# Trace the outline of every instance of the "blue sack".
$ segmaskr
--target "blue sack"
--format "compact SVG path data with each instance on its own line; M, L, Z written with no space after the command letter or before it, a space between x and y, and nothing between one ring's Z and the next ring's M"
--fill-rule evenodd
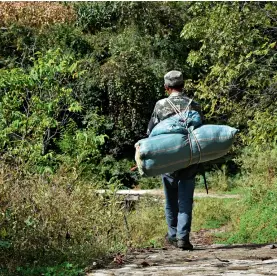
M184 133L160 134L153 137L151 132L151 137L138 141L135 146L136 148L136 154L135 158L140 174L144 176L154 176L165 173L170 173L180 169L188 167L190 165L204 162L216 159L225 155L231 147L233 143L235 135L238 131L237 129L223 125L203 125L193 130L188 129L182 130ZM171 117L158 124L160 124L167 120L173 118Z
M187 134L189 129L191 131L194 129L198 127L202 124L202 121L200 115L197 111L193 111L189 111L181 112L179 116L179 114L177 114L162 121L155 126L151 132L152 133L148 136L151 137L156 136L162 134L174 134L172 133Z

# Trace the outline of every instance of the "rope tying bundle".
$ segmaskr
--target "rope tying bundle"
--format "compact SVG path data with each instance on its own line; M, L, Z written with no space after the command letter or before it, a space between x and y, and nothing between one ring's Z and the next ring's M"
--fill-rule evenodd
M183 118L183 120L186 125L188 132L188 138L190 149L190 158L188 166L190 166L192 161L192 148L191 135L189 134L192 134L196 143L199 153L199 159L197 163L198 165L201 161L202 157L201 148L199 142L196 137L192 130L191 132L188 127L187 122L188 114L186 119L181 112L181 110L177 108L175 104L168 98L167 99L168 103L169 103L175 112L175 113L179 115L182 120ZM206 190L206 191L208 195L208 188L206 180L205 172L203 168L202 167L202 171L201 173L203 177ZM190 100L184 111L185 112L187 111L191 104L193 100L191 98ZM203 165L201 166L203 167Z
M194 133L188 129L187 120L187 119L183 114L188 111L193 100L194 99L190 99L183 113L181 111L168 97L167 100L170 105L178 116L183 120L186 125L186 127L188 130L188 139L190 147L190 158L188 166L190 166L192 161L192 149L191 134L192 134L196 143L199 153L199 159L197 163L198 164L200 163L202 158L201 149L199 142L196 137ZM187 116L188 118L188 115Z

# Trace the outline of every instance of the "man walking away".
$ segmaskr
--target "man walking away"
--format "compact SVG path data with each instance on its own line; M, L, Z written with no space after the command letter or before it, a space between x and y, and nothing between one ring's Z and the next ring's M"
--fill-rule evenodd
M195 183L195 176L197 172L198 164L170 173L162 174L162 181L164 188L165 197L166 201L165 206L165 213L168 230L166 237L167 241L177 247L186 250L192 250L193 246L190 242L189 236L191 229L193 198ZM180 111L190 110L194 110L199 112L202 117L202 114L200 105L189 98L183 93L184 83L182 72L173 70L167 73L164 77L164 86L170 97L159 100L156 104L150 120L148 126L147 134L149 135L154 127L156 125L161 121L176 114L171 103Z

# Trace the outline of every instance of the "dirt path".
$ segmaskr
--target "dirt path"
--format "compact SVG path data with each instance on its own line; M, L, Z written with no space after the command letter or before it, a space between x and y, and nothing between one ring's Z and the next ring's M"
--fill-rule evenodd
M218 245L212 244L212 232L224 230L217 229L215 230L203 230L196 233L192 233L192 242L196 248L192 251L183 251L171 246L163 248L157 249L150 248L146 249L133 249L125 255L116 255L114 261L109 264L104 268L96 270L97 262L93 268L86 276L165 276L170 275L177 276L190 275L201 276L226 275L230 276L243 275L251 276L272 275L277 275L277 245ZM130 191L119 192L124 195L137 196L138 200L140 196L145 195L163 196L162 191L158 190L154 190L139 192L133 190ZM239 198L239 195L223 195L209 194L208 197L225 198ZM196 193L194 197L207 197L206 194Z
M229 275L227 276L244 275L252 276L261 275L277 275L277 248L273 245L237 245L233 246L219 245L214 245L210 244L211 239L208 231L200 231L192 236L192 240L195 246L194 251L182 251L173 247L169 247L158 249L148 249L134 250L125 256L117 256L117 259L106 268L92 271L87 275L92 276L133 276L137 275L150 276L164 276L171 275L175 276L188 275L206 276L207 275Z

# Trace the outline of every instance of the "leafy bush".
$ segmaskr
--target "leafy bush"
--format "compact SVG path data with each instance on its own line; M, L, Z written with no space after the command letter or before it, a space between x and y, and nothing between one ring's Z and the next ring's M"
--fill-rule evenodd
M70 55L64 56L58 51L50 51L44 56L38 53L38 57L34 62L34 66L27 72L22 69L18 68L7 70L1 69L0 86L0 95L1 99L0 112L0 128L1 130L0 145L2 153L5 152L9 155L17 156L20 161L33 166L39 163L47 163L47 158L51 159L52 153L48 146L53 140L67 124L69 120L76 113L81 111L81 106L72 96L71 89L67 88L66 83L69 78L76 78L81 73L76 71L76 64Z
M212 171L206 172L206 176L208 188L212 190L213 191L220 191L224 192L232 190L236 185L233 180L233 177L228 173L226 164L221 166L221 167L216 166ZM204 189L204 181L200 175L199 174L198 180L200 177L200 181L198 181L198 185L200 184Z
M100 148L105 142L106 135L101 134L97 134L99 126L102 124L103 118L95 114L90 114L90 116L87 116L84 121L85 125L82 129L78 129L76 123L72 120L68 122L66 126L61 131L59 139L56 139L55 144L58 148L57 152L55 156L57 161L71 170L76 172L76 177L84 179L93 179L98 178L99 171L101 171L101 167L98 166L102 156L101 153Z
M115 159L112 155L106 155L106 156L102 158L99 164L97 176L97 178L94 174L94 178L96 177L97 181L102 184L103 187L107 188L115 182L120 182L122 186L120 187L123 188L134 188L137 184L139 180L138 174L135 172L131 172L130 169L134 166L134 162L130 161L127 159L123 159L119 160Z
M266 145L258 148L251 147L244 149L243 153L237 160L240 164L242 169L241 176L237 184L244 189L246 195L250 204L255 204L263 200L263 199L267 194L268 192L275 191L276 172L277 164L277 151L275 146L271 148Z
M255 112L255 114L253 120L249 120L247 124L248 124L248 129L247 133L243 136L243 140L249 145L252 147L256 147L257 149L262 145L263 145L267 147L271 147L277 144L277 138L276 117L277 114L275 110L271 108L269 108L264 110Z
M188 10L189 19L182 32L182 37L192 46L187 60L192 67L199 72L200 76L192 85L197 97L203 100L207 118L212 121L231 124L245 131L245 140L250 143L253 136L260 134L254 131L251 136L247 136L247 126L248 120L255 120L255 112L262 112L270 107L272 111L276 108L274 91L276 90L276 58L275 35L276 21L271 19L276 17L276 3L249 2L244 4L238 2L204 3L190 3Z
M94 51L95 46L93 40L90 36L86 35L78 28L69 22L66 24L59 24L51 25L46 29L42 30L38 33L33 27L35 34L35 44L36 48L40 50L38 51L44 52L48 50L53 48L53 45L55 45L55 48L60 48L64 52L69 53L73 53L76 62L79 58L83 58L87 55L91 55Z
M125 157L134 153L134 143L139 139L145 136L148 121L156 101L164 96L162 76L174 66L184 71L189 71L185 64L185 60L187 56L186 45L179 36L184 20L181 12L183 6L171 3L146 3L94 2L92 3L76 3L75 8L78 15L77 23L78 27L83 29L90 38L93 48L90 58L83 61L80 66L87 72L73 89L80 97L80 101L90 110L97 108L99 113L106 116L107 125L106 134L110 137L106 145L106 152L117 157Z
M184 71L189 71L185 64L185 60L187 56L186 43L180 39L179 34L183 26L183 6L176 3L145 3L95 2L91 3L76 3L72 5L53 4L53 10L58 6L70 9L73 5L77 15L76 24L71 20L57 24L50 20L47 28L38 29L36 25L17 22L15 26L9 26L5 31L1 32L3 54L6 58L1 62L4 68L19 66L25 68L31 66L30 57L36 58L35 53L39 51L44 54L54 45L61 48L64 53L69 53L75 62L80 59L78 70L86 71L81 78L68 79L66 87L70 87L84 107L84 113L98 112L98 114L106 116L105 132L110 138L106 143L105 152L118 156L130 156L134 151L133 144L140 138L144 137L148 121L156 100L164 96L162 85L162 77L166 71L174 67ZM34 3L27 3L21 6L8 5L11 9L17 7L20 11L28 7L35 11L40 10L41 6ZM115 28L117 32L110 32ZM20 13L19 18L23 17ZM112 19L107 21L106 18Z
M142 177L138 179L138 188L143 189L158 189L162 187L162 182L160 177L150 177L146 178Z
M118 56L111 58L100 67L97 68L91 60L91 65L85 62L82 68L87 72L77 85L73 88L79 96L80 101L87 107L89 111L98 108L100 114L105 115L107 124L106 133L110 138L107 144L107 152L116 155L120 154L122 156L123 150L126 152L131 149L134 153L134 144L138 138L145 135L147 124L157 97L160 93L160 89L155 86L157 82L157 78L151 71L149 67L144 66L143 61L139 53L129 51Z
M121 31L127 26L134 25L140 33L154 35L158 33L163 36L169 36L174 33L177 37L179 32L174 32L174 28L178 29L182 27L182 23L183 17L182 12L184 12L184 6L177 3L138 2L83 2L74 4L77 15L77 26L80 26L86 32L94 34L99 31L107 30L110 31ZM174 18L172 15L174 12Z
M0 68L8 69L14 68L19 66L25 68L32 63L30 59L38 49L36 44L36 40L35 31L31 28L23 26L11 26L8 28L0 28Z

